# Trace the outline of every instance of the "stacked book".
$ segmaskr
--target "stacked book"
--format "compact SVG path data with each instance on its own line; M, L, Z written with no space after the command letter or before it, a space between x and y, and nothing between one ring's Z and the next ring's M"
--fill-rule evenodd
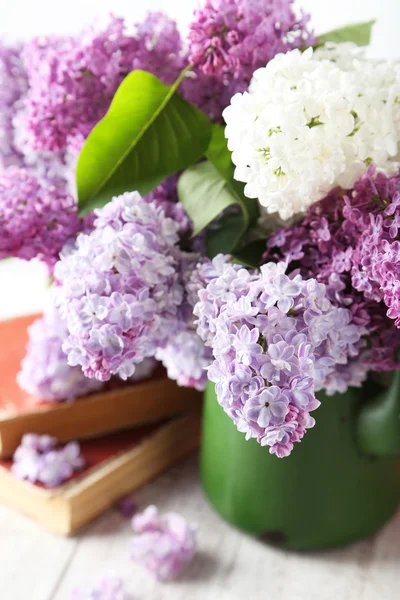
M78 399L73 402L46 403L23 392L15 382L27 341L27 328L37 315L0 322L0 502L9 505L30 516L54 532L62 534L71 534L108 508L119 498L150 480L199 446L201 394L192 389L180 388L168 378L161 368L150 379L109 388ZM19 480L11 473L12 455L25 433L49 434L57 438L60 443L79 439L86 466L62 486L49 490L40 485Z

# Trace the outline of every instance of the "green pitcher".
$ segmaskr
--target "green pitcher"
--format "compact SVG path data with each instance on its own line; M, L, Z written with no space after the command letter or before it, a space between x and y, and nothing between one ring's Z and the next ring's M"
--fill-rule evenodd
M317 423L294 448L290 457L280 459L270 454L267 447L261 447L254 439L247 441L218 404L213 384L209 383L206 391L201 460L201 477L206 494L215 508L226 520L250 533L283 547L302 550L331 547L351 542L374 533L395 513L400 501L400 459L396 456L400 449L400 376L396 373L389 391L377 391L373 384L368 384L361 390L350 389L347 393L328 397L320 393L321 406L313 413ZM367 393L371 399L365 402L364 398Z

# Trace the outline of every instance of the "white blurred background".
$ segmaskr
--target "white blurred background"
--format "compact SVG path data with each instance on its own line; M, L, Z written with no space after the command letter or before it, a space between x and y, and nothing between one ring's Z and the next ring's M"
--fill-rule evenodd
M58 2L54 0L0 0L0 34L12 38L26 38L33 35L55 33L77 32L85 23L89 23L95 17L104 17L111 11L116 15L135 19L144 14L146 10L163 10L175 18L183 30L190 18L198 0L148 0L142 3L135 0L69 0L65 2ZM400 21L400 0L295 0L295 5L310 13L315 30L320 33L346 23L377 19L372 42L372 51L375 56L397 57L400 53L398 37Z
M111 11L118 16L122 16L133 22L138 19L148 10L163 10L176 19L183 32L189 20L198 0L150 0L146 2L131 0L70 0L63 2L52 0L0 0L0 36L6 40L26 39L35 35L58 33L74 33L96 18L104 19ZM345 24L376 19L370 51L370 56L393 58L400 57L399 33L400 17L400 0L296 0L295 5L311 14L313 27L318 34ZM40 310L44 303L47 282L44 268L39 263L7 260L0 263L0 318L4 318Z

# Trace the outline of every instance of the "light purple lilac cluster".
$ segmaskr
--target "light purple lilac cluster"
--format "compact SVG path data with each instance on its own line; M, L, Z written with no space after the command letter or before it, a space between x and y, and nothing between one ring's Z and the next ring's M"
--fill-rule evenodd
M70 600L126 600L127 597L124 590L124 583L121 578L113 574L104 574L92 588L87 586L80 586L74 589L70 597Z
M196 529L185 520L181 515L171 512L160 515L156 506L151 505L141 513L134 516L132 520L133 529L136 534L131 542L130 551L131 559L137 561L154 574L159 581L166 581L174 578L180 573L182 569L190 563L196 553Z
M203 74L223 81L229 88L231 96L246 89L255 70L266 65L276 54L311 45L316 40L307 27L309 17L304 14L298 17L292 7L293 0L214 0L206 0L196 12L189 29L189 62L195 65Z
M65 243L76 235L83 225L78 217L76 203L73 197L65 191L65 187L60 187L51 183L44 184L33 174L24 169L12 166L0 173L0 259L12 256L28 260L37 257L46 263L51 269L58 258L58 254Z
M149 13L144 21L135 26L132 33L128 33L123 19L111 16L107 26L88 29L75 37L60 37L36 38L26 45L23 52L23 59L29 82L29 88L24 101L31 148L58 151L69 147L79 151L85 139L95 124L104 116L119 85L127 74L138 68L152 72L167 84L172 84L182 68L181 41L175 22L169 19L162 13Z
M178 176L170 176L152 191L143 197L146 202L155 204L164 211L166 217L173 219L178 225L178 232L180 241L190 238L192 231L192 224L184 209L183 205L178 201L177 186Z
M180 308L184 300L184 291L180 276L182 253L177 245L178 239L179 223L168 217L155 201L146 202L136 191L118 197L101 209L97 210L94 230L89 235L79 234L75 247L65 251L55 269L55 276L59 283L59 299L62 315L66 320L69 334L63 346L71 366L80 365L85 375L104 381L116 373L124 380L135 372L135 365L141 363L145 357L154 356L158 348L165 347L177 330L180 319Z
M331 303L329 287L312 278L305 279L299 274L286 274L287 264L270 262L253 272L228 262L229 257L219 256L209 263L200 266L192 278L193 292L197 287L199 300L194 309L199 335L213 349L214 361L208 370L208 376L216 385L218 401L239 429L249 438L256 438L259 443L270 447L270 452L280 457L289 455L295 443L301 440L307 428L315 425L310 413L320 405L314 393L323 388L332 393L343 388L343 378L337 369L338 365L345 370L348 362L362 351L365 343L363 336L366 332L364 327L355 323L350 309Z
M53 303L51 301L43 317L35 321L28 329L29 339L26 354L21 364L21 369L17 376L17 382L23 390L43 401L52 402L71 400L100 389L103 385L98 380L86 378L79 367L72 367L68 365L66 356L62 350L62 345L67 336L67 327Z
M19 152L15 147L13 119L15 115L18 102L25 93L27 89L27 78L20 56L22 47L19 45L7 46L0 43L0 166L4 168L11 165L21 166L21 156Z
M66 324L54 302L53 294L42 318L36 320L28 329L29 339L25 356L21 363L21 369L17 376L17 382L21 388L41 401L50 402L56 402L69 401L99 390L103 387L102 382L85 376L79 366L70 366L67 361L67 357L61 348L68 335ZM152 358L147 358L137 366L129 381L136 381L145 379L151 376L158 363Z
M180 252L180 278L183 288L183 300L177 311L177 316L169 322L168 326L170 333L166 345L158 348L155 357L162 362L167 371L169 378L175 380L181 386L194 388L200 391L204 390L207 382L207 367L211 364L212 358L211 350L204 343L197 333L193 315L194 302L190 288L190 282L200 259L200 254Z
M20 445L14 453L12 471L15 476L33 483L37 482L42 484L46 487L53 488L59 486L71 477L75 471L80 470L85 465L85 461L80 452L80 445L76 442L70 442L64 446L58 446L56 438L46 435L32 434L24 434Z
M366 174L361 177L352 191L336 190L319 202L311 206L302 221L276 231L269 238L264 260L287 260L290 270L297 269L305 277L313 277L324 283L335 282L337 293L352 312L355 321L364 325L369 333L369 349L359 355L359 363L368 364L376 371L399 369L398 353L399 343L397 334L391 319L395 319L396 326L400 327L400 248L399 237L400 215L400 176L388 177L371 166ZM365 368L357 365L354 361L354 368Z
M166 369L169 378L176 381L179 386L194 388L200 391L204 390L207 382L207 369L212 359L210 349L206 347L197 333L191 316L190 321L185 321L180 324L178 319L174 322L177 326L174 334L173 324L171 324L171 337L165 346L157 349L155 356L163 365Z

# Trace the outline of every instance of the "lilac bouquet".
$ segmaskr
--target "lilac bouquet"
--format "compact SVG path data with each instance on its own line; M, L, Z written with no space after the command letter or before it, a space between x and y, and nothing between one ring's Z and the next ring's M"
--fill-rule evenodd
M73 397L110 379L138 377L145 365L160 361L178 384L203 390L208 379L215 384L218 401L239 430L279 457L286 457L314 423L319 391L332 395L363 384L371 372L398 371L398 328L400 324L400 180L399 176L400 108L400 65L368 59L362 46L368 44L372 23L350 26L318 36L310 28L308 15L295 13L291 0L206 0L196 10L186 35L182 37L174 22L162 13L152 13L134 26L112 16L104 29L94 26L78 36L41 38L0 52L1 89L0 256L44 260L53 281L52 308L32 330L32 338L19 380L26 389L44 389L50 399Z

